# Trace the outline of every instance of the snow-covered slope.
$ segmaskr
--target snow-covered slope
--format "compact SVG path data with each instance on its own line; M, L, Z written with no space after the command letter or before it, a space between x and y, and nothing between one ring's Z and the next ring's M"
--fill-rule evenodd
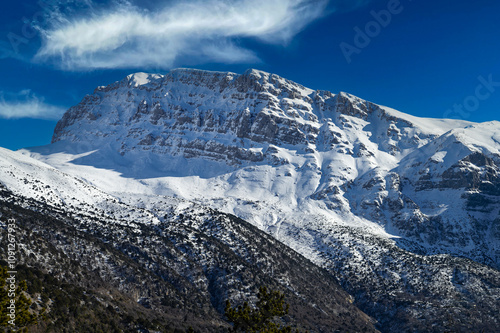
M142 209L137 206L128 206L75 178L25 156L2 149L0 153L0 179L5 181L0 187L0 227L5 229L7 218L16 220L16 244L18 264L41 270L64 287L55 292L44 287L44 295L50 299L50 307L67 309L59 295L66 289L77 287L87 298L82 297L73 304L71 314L89 316L88 311L79 311L91 298L95 302L90 306L100 312L107 312L95 305L116 309L106 319L121 322L129 328L124 331L156 332L160 331L185 331L190 326L201 332L220 332L229 326L223 317L226 298L235 304L248 300L255 301L257 289L265 284L270 289L283 291L290 306L287 324L315 332L328 332L332 330L377 332L373 325L373 320L352 304L351 296L343 290L334 277L293 250L241 219L183 200L164 197L155 199L159 209ZM50 317L41 319L41 325L63 321L60 325L68 329L67 311L53 313L49 309ZM156 319L154 325L144 321L138 328L133 326L127 316ZM36 303L31 308L48 307L39 293L32 296ZM6 258L6 248L1 248L0 253ZM0 240L5 241L6 233L1 233ZM27 279L31 290L33 279ZM309 281L314 281L313 289Z
M320 265L336 271L344 278L343 284L355 294L366 295L365 307L385 297L393 301L403 294L430 295L432 285L447 291L443 307L450 294L466 295L450 279L450 267L430 264L429 255L444 255L444 261L452 266L452 256L463 256L497 269L500 265L499 172L500 124L496 122L477 124L464 121L417 118L345 93L333 94L326 91L312 90L273 74L252 70L241 74L179 69L165 75L136 73L108 86L98 88L66 113L56 127L51 145L20 151L25 154L77 178L128 205L137 206L162 217L161 197L167 196L190 201L241 217L285 243ZM368 286L379 289L387 279L394 288L390 295L374 295L367 291ZM366 277L365 286L351 284L353 274ZM377 316L392 309L367 309ZM439 270L440 274L427 274L429 268ZM498 285L493 284L492 294L498 295ZM405 264L384 265L389 262Z

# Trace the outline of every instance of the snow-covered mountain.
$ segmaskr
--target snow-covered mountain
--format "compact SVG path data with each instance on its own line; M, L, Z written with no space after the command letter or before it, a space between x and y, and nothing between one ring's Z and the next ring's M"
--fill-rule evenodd
M326 91L312 90L273 74L252 70L240 74L178 69L165 75L137 73L110 85L98 88L66 113L56 126L52 145L20 151L28 159L35 159L51 166L53 170L81 180L83 185L70 196L45 189L42 196L49 204L64 204L74 199L98 207L111 214L125 207L139 207L141 211L135 223L163 223L169 212L164 200L183 200L238 216L263 230L339 277L341 283L355 298L358 306L378 320L382 330L413 329L442 331L453 326L458 329L499 324L500 292L500 122L476 124L464 121L417 118L361 99L346 93L333 94ZM0 179L11 191L34 198L33 190L4 173ZM75 185L64 177L59 182L61 189ZM447 322L449 314L462 319L457 323ZM131 219L120 213L124 224ZM90 186L96 194L87 191Z
M101 87L66 113L54 131L52 152L62 145L71 146L63 152L87 154L72 160L72 165L87 165L119 171L119 178L141 179L147 188L137 191L133 185L133 192L170 195L200 202L246 219L280 239L287 239L280 232L282 224L291 224L300 229L311 220L320 220L319 224L346 224L359 226L381 235L402 237L426 248L425 253L450 253L467 257L499 268L500 261L498 208L493 197L498 193L498 167L500 143L500 122L477 124L453 120L420 119L360 99L346 93L334 94L324 91L314 91L278 76L251 69L243 75L180 69L165 75L137 73L106 87ZM106 184L106 191L116 189ZM49 162L50 157L39 156Z
M0 148L0 228L6 228L7 219L14 219L16 226L15 234L19 261L16 266L23 271L28 267L32 274L28 276L28 289L34 302L30 309L45 310L48 314L36 328L48 327L55 331L89 332L95 329L97 324L106 331L145 332L185 332L190 326L198 332L224 332L229 326L223 315L226 298L236 305L248 300L255 302L257 289L263 285L283 292L290 307L289 315L284 319L287 325L316 332L328 332L332 330L376 332L372 319L353 305L352 298L339 284L335 277L283 244L241 219L182 199L156 196L154 200L158 208L143 209L139 198L135 205L129 205L85 182L29 157ZM50 277L49 282L59 284L54 294L46 283L37 284L35 278L45 274ZM0 254L6 259L6 248L0 248ZM1 233L0 240L6 243L6 233Z

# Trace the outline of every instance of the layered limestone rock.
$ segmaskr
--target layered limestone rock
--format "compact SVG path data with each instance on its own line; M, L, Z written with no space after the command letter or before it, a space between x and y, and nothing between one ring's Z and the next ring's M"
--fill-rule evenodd
M104 138L119 143L122 154L134 148L189 157L198 156L228 160L232 164L238 164L244 161L261 161L270 144L279 146L290 145L315 151L338 149L368 156L374 155L361 143L353 142L346 133L354 129L356 120L366 121L369 116L384 120L388 124L402 122L399 118L387 117L384 111L374 104L345 93L336 95L326 91L315 91L275 75L255 70L250 70L241 75L231 73L211 72L187 69L177 69L165 75L138 73L130 75L121 81L96 89L92 95L88 95L77 105L69 109L58 123L54 132L52 143L67 140L74 142L88 142L90 137L98 147ZM393 154L401 150L394 141L394 131L400 132L395 126L381 129L385 138L380 142L381 148ZM397 138L404 142L404 134ZM416 140L412 138L414 146L421 139Z

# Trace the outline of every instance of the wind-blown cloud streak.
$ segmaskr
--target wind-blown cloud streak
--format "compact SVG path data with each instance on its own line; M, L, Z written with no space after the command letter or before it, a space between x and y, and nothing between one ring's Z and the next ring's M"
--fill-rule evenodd
M241 46L237 40L244 38L252 38L268 44L285 45L298 33L313 21L322 16L329 0L213 0L207 1L193 0L179 2L154 12L139 8L128 3L117 5L110 9L95 11L83 17L73 19L66 16L49 28L42 29L42 45L35 58L40 61L53 61L65 70L87 70L103 68L151 67L168 68L187 60L192 63L203 63L212 62L231 63L258 62L259 58L253 51Z
M1 92L0 93L0 118L9 119L29 118L40 119L46 119L55 120L60 119L63 114L66 110L65 108L45 103L43 98L37 96L29 90L24 90L14 94ZM9 100L5 100L5 96L9 96Z

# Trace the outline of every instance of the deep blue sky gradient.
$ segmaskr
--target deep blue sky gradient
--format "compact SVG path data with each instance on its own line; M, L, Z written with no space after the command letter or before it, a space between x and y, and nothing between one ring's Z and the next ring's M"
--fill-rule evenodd
M355 27L362 29L374 19L370 12L386 9L389 2L375 0L354 10L328 13L310 24L287 45L273 45L245 37L236 42L252 50L261 58L260 62L232 64L217 63L205 64L179 63L179 67L194 67L202 69L241 72L249 68L257 68L280 75L314 89L348 92L370 101L391 107L416 116L440 118L446 116L480 122L500 119L500 86L494 87L494 91L480 90L489 94L470 110L459 113L453 111L454 105L473 101L481 77L500 83L500 2L493 0L468 1L464 0L420 1L401 0L402 12L391 17L391 23L372 38L369 44L351 57L351 63L347 62L339 46L342 42L354 45ZM21 35L24 18L32 18L40 9L35 0L2 2L0 10L0 93L7 102L12 94L28 89L46 103L66 108L76 104L97 86L109 84L137 71L165 73L169 68L130 68L115 70L70 71L58 69L52 64L33 60L34 55L40 47L41 39L37 34L26 44L21 44L18 52L13 54L7 35L12 32ZM23 119L0 119L0 146L11 149L48 144L57 120ZM155 1L147 1L149 7Z

